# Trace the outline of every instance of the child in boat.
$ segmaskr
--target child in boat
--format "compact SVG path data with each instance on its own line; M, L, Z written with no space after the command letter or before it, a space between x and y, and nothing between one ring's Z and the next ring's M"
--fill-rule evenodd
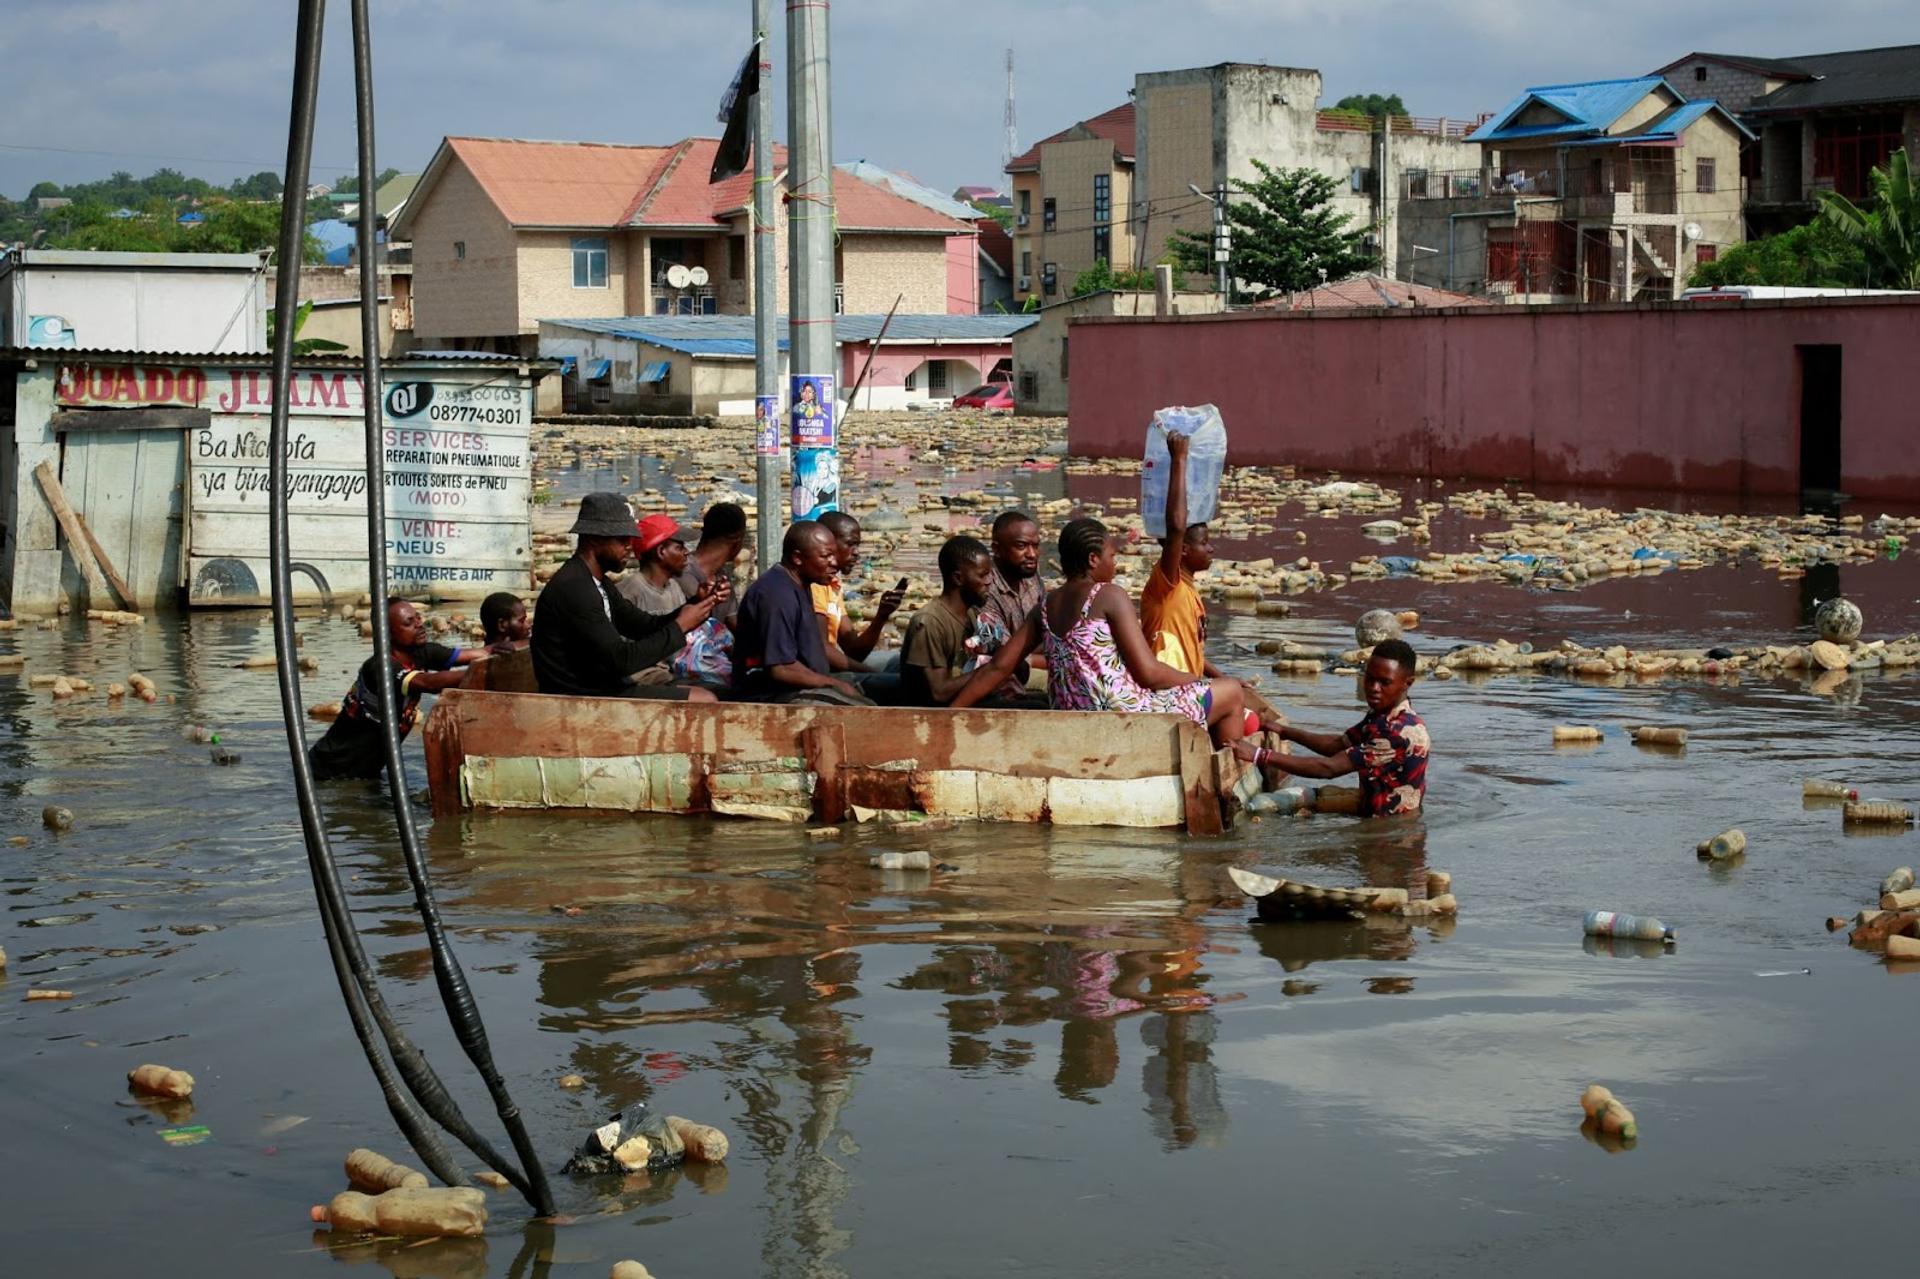
M414 605L398 597L387 600L391 652L383 659L371 654L362 665L356 682L343 699L339 713L323 737L309 748L308 759L316 780L380 777L387 764L378 683L384 678L392 678L399 736L404 740L415 723L422 694L457 686L465 676L464 665L484 655L484 650L454 649L426 641L426 628Z
M1318 733L1262 720L1261 727L1314 752L1314 756L1284 755L1243 742L1234 743L1235 753L1243 760L1297 777L1324 780L1358 772L1362 815L1383 816L1417 812L1423 804L1431 739L1424 723L1407 698L1417 673L1417 657L1409 644L1395 638L1377 645L1371 654L1362 679L1368 715L1344 734Z
M501 652L524 649L530 644L531 622L524 600L509 592L496 592L486 597L481 605L480 614L484 641L490 652Z
M1197 679L1154 658L1127 593L1113 585L1117 560L1113 537L1105 525L1093 519L1075 519L1062 528L1058 550L1066 581L1047 595L991 663L977 671L949 705L957 709L973 706L992 694L1028 654L1043 647L1049 671L1049 700L1053 709L1179 714L1209 728L1218 746L1240 739L1245 729L1241 685L1233 679Z

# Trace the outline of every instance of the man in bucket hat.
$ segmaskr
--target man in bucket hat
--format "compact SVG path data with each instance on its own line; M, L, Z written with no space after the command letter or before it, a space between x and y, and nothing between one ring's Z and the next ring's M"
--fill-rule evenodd
M714 610L718 594L710 590L668 614L644 612L607 584L604 574L624 569L638 529L631 507L619 493L595 492L584 497L571 532L577 537L576 552L548 581L538 598L531 651L541 693L711 701L714 695L702 689L630 683L629 676L666 661L684 646L687 634L704 623Z

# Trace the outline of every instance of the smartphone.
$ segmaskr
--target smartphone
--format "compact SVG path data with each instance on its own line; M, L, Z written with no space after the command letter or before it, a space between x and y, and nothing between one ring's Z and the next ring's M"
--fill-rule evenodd
M897 582L893 590L896 592L903 593L909 588L909 579L903 576Z

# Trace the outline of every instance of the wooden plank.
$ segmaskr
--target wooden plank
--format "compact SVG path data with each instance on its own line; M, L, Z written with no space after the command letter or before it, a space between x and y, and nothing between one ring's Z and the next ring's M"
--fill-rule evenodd
M73 432L186 431L207 428L211 422L211 410L207 408L163 408L150 407L135 409L56 409L51 416L51 428L56 434Z
M1190 835L1218 835L1224 832L1224 823L1217 789L1212 744L1206 729L1189 721L1181 721L1176 730L1179 752L1179 772L1185 795L1186 828Z
M132 589L116 570L114 565L83 516L76 511L74 516L102 573L117 595L122 608L137 611L137 606Z
M824 824L837 824L847 813L847 786L841 770L846 757L845 733L839 724L809 726L802 734L801 738L808 769L817 775L813 803L814 815Z
M99 607L94 601L104 601L107 596L107 587L98 564L93 558L90 537L84 533L60 483L48 461L42 461L35 469L35 475L66 539L68 552L81 572L88 589L90 606Z
M447 698L444 694L433 711L429 713L422 727L422 739L432 812L436 818L459 815L462 807L460 777L465 757L460 716L439 714Z

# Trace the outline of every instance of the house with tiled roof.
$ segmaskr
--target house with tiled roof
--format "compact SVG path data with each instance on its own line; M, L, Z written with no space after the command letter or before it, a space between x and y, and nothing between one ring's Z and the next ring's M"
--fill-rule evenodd
M415 339L436 346L533 354L541 318L686 314L750 314L755 241L770 240L780 266L780 297L787 296L785 148L775 148L774 165L782 189L772 236L752 234L750 172L713 185L707 181L718 140L696 137L663 146L446 137L389 229L393 239L412 241ZM831 201L808 202L809 208L828 209L836 227L836 305L846 311L885 312L898 300L901 313L947 313L950 308L949 253L971 263L977 232L971 223L957 220L845 171L833 172ZM972 311L970 296L951 309Z
M1068 296L1076 277L1102 260L1116 266L1132 265L1135 243L1128 214L1133 198L1135 114L1129 103L1078 122L1039 141L1007 164L1014 205L1014 305L1023 305L1032 297L1048 303Z
M1756 234L1770 233L1807 220L1814 213L1818 191L1833 191L1858 201L1869 197L1871 171L1904 146L1912 163L1920 166L1920 43L1900 46L1780 57L1694 52L1657 70L1688 99L1713 99L1735 114L1758 136L1742 169L1747 181L1747 211Z

